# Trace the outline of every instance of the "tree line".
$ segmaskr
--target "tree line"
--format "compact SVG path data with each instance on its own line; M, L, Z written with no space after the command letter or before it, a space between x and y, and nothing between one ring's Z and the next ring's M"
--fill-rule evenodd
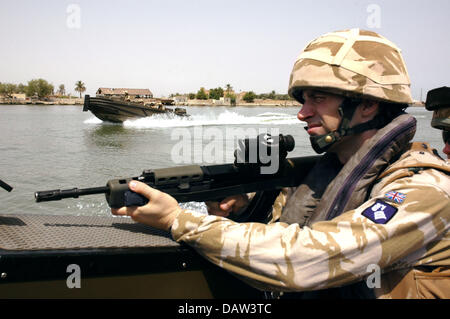
M212 88L207 91L203 86L195 93L188 93L187 95L189 99L195 99L204 100L211 99L218 100L223 97L230 98L232 104L236 103L236 95L233 90L232 86L229 84L225 84L225 89L221 87ZM291 100L288 94L278 94L273 90L269 93L256 94L252 91L246 92L242 98L245 102L252 103L256 99L260 99L267 100L265 99L282 100ZM172 97L182 94L177 93L171 94L171 98Z
M46 98L52 95L55 95L55 89L53 85L47 81L41 78L37 79L34 79L27 82L27 85L22 84L6 83L0 83L0 94L11 99L13 94L26 94L27 97L31 97ZM80 98L82 97L82 93L86 91L85 84L81 81L77 81L75 84L74 90L80 93ZM66 93L65 84L60 84L56 93L56 94L65 97Z

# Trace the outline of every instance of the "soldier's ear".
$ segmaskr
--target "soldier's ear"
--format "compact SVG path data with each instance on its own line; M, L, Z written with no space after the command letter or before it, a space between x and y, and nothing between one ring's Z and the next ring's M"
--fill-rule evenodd
M361 104L361 111L363 116L366 117L370 117L374 116L378 113L379 107L379 103L378 101L370 100L363 100Z

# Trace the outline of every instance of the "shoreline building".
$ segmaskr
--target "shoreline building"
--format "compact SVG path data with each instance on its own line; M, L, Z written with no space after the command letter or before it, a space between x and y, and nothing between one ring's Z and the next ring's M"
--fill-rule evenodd
M153 93L148 89L144 89L122 88L99 88L96 93L96 95L101 97L118 98L125 98L126 96L133 99L152 98L153 98Z

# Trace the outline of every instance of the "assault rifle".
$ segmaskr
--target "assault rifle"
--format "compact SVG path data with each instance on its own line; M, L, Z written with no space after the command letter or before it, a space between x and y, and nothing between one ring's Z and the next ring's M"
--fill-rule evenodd
M62 190L61 189L35 192L36 202L60 200L64 198L76 198L80 196L104 193L109 206L113 208L119 208L125 206L142 206L148 202L147 198L131 191L128 187L130 181L135 180L143 182L154 188L169 194L180 202L190 202L219 201L228 196L240 194L257 192L246 211L233 218L237 221L255 221L266 222L270 217L267 212L283 187L293 187L298 185L315 163L319 156L286 158L288 152L293 150L295 142L291 135L271 137L271 135L260 135L255 139L248 139L240 140L238 149L234 152L235 160L233 164L225 164L204 166L194 165L157 169L144 170L141 176L109 180L106 186L81 189L75 188ZM264 174L264 170L275 164L278 160L278 169L273 174ZM266 158L256 155L266 154Z

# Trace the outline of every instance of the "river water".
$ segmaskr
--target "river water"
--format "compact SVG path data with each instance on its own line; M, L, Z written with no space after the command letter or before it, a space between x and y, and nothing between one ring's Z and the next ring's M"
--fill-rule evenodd
M236 137L268 132L274 134L290 134L295 138L296 148L288 156L314 155L302 123L296 119L297 108L291 107L187 107L189 118L170 118L166 116L153 117L116 124L102 122L89 112L82 112L81 106L58 106L0 105L0 178L15 188L9 193L0 188L0 200L2 204L2 214L42 214L65 215L110 216L110 210L103 195L95 195L59 201L35 203L34 192L45 190L104 186L109 179L140 175L143 169L159 168L192 164L218 164L232 162ZM418 128L414 141L428 141L443 157L441 133L430 127L431 113L423 108L411 108L407 111L418 119ZM198 209L205 208L199 203Z

